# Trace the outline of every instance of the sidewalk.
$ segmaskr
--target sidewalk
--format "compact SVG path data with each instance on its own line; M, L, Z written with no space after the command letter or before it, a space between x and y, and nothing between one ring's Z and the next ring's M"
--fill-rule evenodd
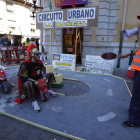
M9 139L18 140L68 140L68 139L52 133L42 130L32 126L26 124L15 120L5 116L1 115L0 116L0 140L11 140ZM80 103L83 103L80 101L84 101L84 97L86 97L85 93L89 92L89 89L87 85L82 83L83 82L75 81L70 81L64 80L62 84L64 84L63 94L64 92L65 94L65 96L77 96L77 97L79 104L77 103L78 104L80 110ZM114 75L125 79L129 85L130 89L131 89L132 84L132 80L127 78L126 79L127 70L125 69L119 69L115 68L114 71ZM116 136L114 139L113 137L113 135L114 137L116 132L113 131L108 134L108 135L104 133L102 134L98 133L97 135L101 135L106 138L110 140L109 135L112 135L112 139L116 140ZM10 82L17 84L17 76L15 75L10 78ZM78 76L82 75L86 77L87 76L83 73L82 73L75 74L79 80L83 78L81 77L78 78ZM92 138L94 139L86 139L89 140L98 140L103 140L97 136L96 136ZM87 84L91 85L95 84L93 80L88 80ZM58 99L53 98L49 103L58 102ZM56 118L53 118L54 123L53 121L52 123L57 124L57 122ZM64 76L66 76L68 72L63 70ZM17 91L17 87L15 86L13 90L13 92ZM62 103L63 101L63 97L60 97L59 99ZM70 100L66 100L65 102L65 106L69 101L70 104ZM96 129L96 127L98 128L97 124L93 124L96 125L92 128ZM90 85L90 90L94 90L95 92L95 88L92 88ZM62 89L58 89L57 92L61 92ZM51 106L47 106L49 105L45 106L50 109ZM63 113L61 112L61 108L59 108L60 110L58 113ZM47 113L55 114L48 110L49 112ZM81 132L83 129L81 125L81 130L78 130ZM71 76L71 78L75 79L77 79L73 77L75 76ZM87 128L92 126L93 125L88 125ZM72 91L68 89L70 88L74 92L70 92ZM13 100L9 99L8 101L10 102ZM61 122L63 126L63 123L65 124L66 122ZM90 77L94 76L92 73ZM76 98L72 98L74 99L75 102L76 100ZM124 137L122 133L122 140L123 138ZM87 101L89 102L90 97ZM93 132L95 135L95 130ZM24 109L26 108L23 105ZM121 140L120 137L118 138ZM80 94L80 96L77 95ZM89 110L91 111L92 110L88 109ZM63 114L65 112L64 110ZM93 115L92 111L91 113ZM78 115L77 113L76 117ZM89 118L92 119L92 118L93 117ZM76 122L76 121L77 120L73 121ZM89 75L91 74L86 74ZM73 110L74 112L74 107ZM116 129L118 128L117 126Z

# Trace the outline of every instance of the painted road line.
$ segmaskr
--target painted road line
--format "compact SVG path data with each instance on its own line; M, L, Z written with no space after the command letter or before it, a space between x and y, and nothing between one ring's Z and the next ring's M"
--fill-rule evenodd
M123 80L123 78L112 75L103 74L93 73L87 72L83 72L79 71L81 72L77 71L73 71L69 70L58 69L58 70L67 71L79 73L84 73L91 74L95 75L93 74L98 75L111 76L112 77Z
M64 78L62 79L69 80L78 81L78 79L74 79L68 78Z
M104 78L105 81L112 82L111 80Z
M103 116L97 117L97 119L99 122L108 121L112 119L116 116L116 114L112 112L107 113L109 114Z
M111 76L118 79L122 80L124 79L119 77L112 75Z
M60 95L65 96L65 94L59 93L56 94Z
M113 94L112 89L108 89L107 94L109 96L113 96Z
M7 113L3 112L0 111L0 113L4 115L12 118L16 120L18 120L22 122L26 123L35 127L48 131L52 133L54 133L65 137L73 140L86 140L75 136L74 136L61 132L47 127L34 123L30 121L28 121L24 119L22 119L20 118Z
M124 78L124 82L126 86L131 97L132 97L132 94Z

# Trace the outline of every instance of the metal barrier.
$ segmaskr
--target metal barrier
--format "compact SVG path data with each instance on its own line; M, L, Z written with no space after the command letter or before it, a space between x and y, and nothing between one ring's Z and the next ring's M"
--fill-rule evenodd
M10 62L14 62L23 61L25 60L25 56L27 56L27 51L26 51L28 47L29 46L21 46L17 47L1 47L0 49L2 57L2 61L5 62L7 62L9 59Z

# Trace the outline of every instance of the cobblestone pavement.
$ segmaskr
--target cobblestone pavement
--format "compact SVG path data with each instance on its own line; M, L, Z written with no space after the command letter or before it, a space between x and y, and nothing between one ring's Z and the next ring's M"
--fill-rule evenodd
M71 140L64 137L54 134L32 126L27 124L13 119L2 115L0 113L0 140Z

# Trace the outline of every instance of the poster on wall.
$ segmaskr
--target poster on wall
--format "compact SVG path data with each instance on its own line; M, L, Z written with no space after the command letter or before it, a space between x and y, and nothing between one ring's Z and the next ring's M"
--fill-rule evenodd
M65 70L70 70L74 71L75 69L75 55L73 54L58 54L54 53L53 56L52 64L54 67L55 68Z
M72 5L73 0L55 0L55 6L63 6ZM76 5L81 4L87 4L88 2L88 0L75 0L75 3Z
M105 60L101 58L101 56L86 55L85 66L86 73L87 72L102 74L112 75L113 74L114 60Z
M65 39L65 46L72 46L72 35L64 35Z

